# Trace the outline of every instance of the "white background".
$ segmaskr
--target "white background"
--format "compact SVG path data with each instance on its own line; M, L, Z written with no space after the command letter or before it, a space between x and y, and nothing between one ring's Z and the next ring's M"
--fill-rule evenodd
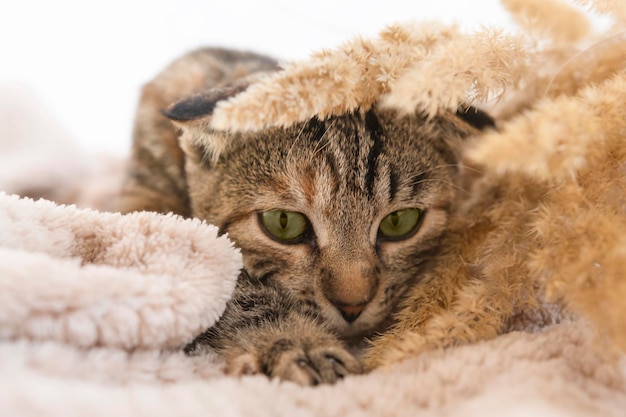
M69 0L0 0L0 88L0 92L9 90L30 93L39 101L47 117L58 122L66 134L87 150L120 154L126 153L130 145L132 121L140 87L174 58L193 48L201 46L223 46L247 49L272 55L282 60L305 59L312 51L337 46L356 35L373 36L387 24L412 20L436 19L446 22L457 22L469 29L492 24L505 27L509 24L508 17L496 0L401 0L320 0L307 2L292 0L185 0L181 1L135 0L98 2Z

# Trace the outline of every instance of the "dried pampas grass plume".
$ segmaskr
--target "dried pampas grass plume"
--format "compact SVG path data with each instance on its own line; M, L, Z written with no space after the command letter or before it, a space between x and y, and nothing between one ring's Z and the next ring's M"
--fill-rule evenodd
M580 168L584 167L590 158L602 158L606 153L605 143L609 137L616 141L615 132L626 131L626 73L622 73L598 86L590 86L574 96L561 96L541 102L531 111L521 115L505 125L502 131L489 133L483 136L476 147L467 151L466 156L471 162L481 165L499 175L514 173L521 173L534 180L558 182L568 178L574 178Z
M211 127L215 129L246 131L272 126L285 126L308 119L315 115L320 118L352 111L358 108L369 108L385 93L389 91L391 85L411 63L421 60L440 44L460 36L458 29L453 26L445 26L434 23L425 23L418 25L393 25L382 31L377 39L371 40L357 38L334 50L327 50L316 54L308 61L293 63L274 76L252 86L244 93L219 103L214 112Z
M591 25L581 10L560 0L501 0L521 27L521 33L514 34L491 28L485 28L474 33L463 33L456 27L436 23L404 24L391 25L373 39L356 38L335 49L323 51L314 55L307 61L296 62L286 66L284 70L253 85L246 91L217 105L209 128L220 130L245 131L274 126L286 126L315 116L323 118L361 108L366 109L378 103L407 112L420 110L432 115L443 109L453 109L462 104L488 103L497 117L507 119L543 98L575 93L580 86L603 81L619 70L626 55L626 42L614 29L599 35L591 33ZM609 15L619 21L626 21L626 7L618 0L578 0L579 4ZM506 93L505 104L496 102Z
M503 94L507 88L517 85L521 78L528 70L530 62L529 45L522 37L510 35L496 29L485 29L481 32L458 37L440 45L424 59L416 60L393 85L391 92L381 97L381 104L386 107L397 109L405 113L411 113L417 109L432 116L442 109L454 110L461 104L474 104L496 98Z
M500 0L504 7L510 12L512 17L519 25L530 33L535 32L540 35L551 39L557 42L575 42L589 35L591 31L591 26L589 20L580 12L564 2L557 0L552 1L540 0ZM558 15L558 19L554 18Z
M579 4L593 9L599 13L611 16L613 18L618 21L618 25L621 26L626 22L626 3L622 0L574 0Z

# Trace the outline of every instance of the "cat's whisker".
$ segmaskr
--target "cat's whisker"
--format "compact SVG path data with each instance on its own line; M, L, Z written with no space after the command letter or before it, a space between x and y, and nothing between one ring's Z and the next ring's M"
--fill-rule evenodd
M293 141L292 145L291 145L287 154L287 158L290 158L292 154L292 152L294 148L302 136L303 132L305 131L306 125L302 125L302 126L298 134Z
M436 178L429 178L418 181L416 184L430 183L434 182L435 183L439 183L450 186L457 190L467 194L469 193L469 191L451 181L444 180Z
M314 154L319 154L325 150L330 144L330 142L329 141L325 141L324 145L320 146L322 147L317 147L319 146L319 142L315 149L314 151Z
M321 136L314 149L313 153L316 155L320 153L330 145L330 141L325 141L323 140L324 138L332 127L334 127L334 122L331 122L326 128L324 132ZM323 146L319 147L319 146L323 141Z

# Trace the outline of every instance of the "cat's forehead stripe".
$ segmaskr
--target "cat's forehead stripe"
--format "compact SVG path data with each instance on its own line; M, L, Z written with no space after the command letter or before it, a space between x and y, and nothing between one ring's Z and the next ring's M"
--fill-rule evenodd
M316 120L308 125L311 129L311 138L315 143L315 150L324 153L323 162L331 176L336 179L338 184L343 184L343 188L353 188L365 193L369 198L373 198L376 184L387 179L378 177L381 167L380 157L383 152L382 137L384 133L380 122L374 112L370 111L364 115L357 113L350 115L345 115L340 119L332 119L322 122Z
M389 174L388 185L389 183L388 192L388 201L390 202L394 200L396 196L398 190L399 184L398 185L399 180L398 175L393 169L389 169Z
M378 159L382 151L382 147L381 136L384 134L383 129L376 115L373 110L369 110L365 116L365 123L371 144L369 151L367 162L367 171L365 175L365 186L369 196L372 197L374 189L374 183L376 176L377 165Z

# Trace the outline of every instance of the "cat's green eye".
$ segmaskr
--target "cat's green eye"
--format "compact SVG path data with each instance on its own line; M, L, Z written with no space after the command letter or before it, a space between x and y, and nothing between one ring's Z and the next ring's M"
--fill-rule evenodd
M259 220L265 231L272 237L280 241L288 243L293 243L297 241L305 235L309 228L309 223L307 219L303 214L295 212L280 210L270 210L259 214Z
M400 210L391 213L382 220L379 226L379 235L392 240L397 240L409 237L416 231L419 225L422 212L420 209L414 208L410 208L406 209Z

